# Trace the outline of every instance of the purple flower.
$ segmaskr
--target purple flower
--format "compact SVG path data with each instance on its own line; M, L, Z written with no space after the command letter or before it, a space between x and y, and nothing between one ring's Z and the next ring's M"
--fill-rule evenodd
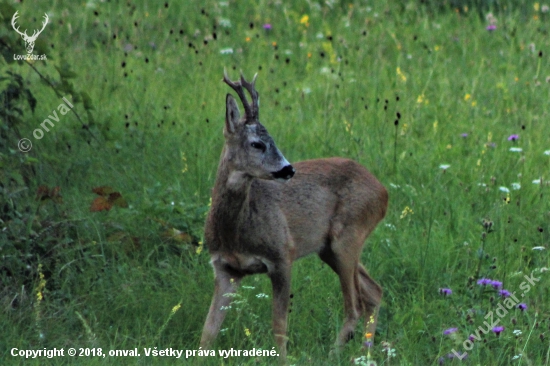
M440 288L439 290L440 294L447 296L450 296L452 294L452 290L448 288Z
M450 329L446 329L443 333L444 335L448 335L454 333L459 329L457 328L448 328Z
M442 357L441 356L438 360L438 364L441 365L443 365L445 361L446 360Z
M477 281L478 286L479 285L480 285L484 286L489 285L492 283L492 280L487 278L482 278Z
M521 311L525 311L528 308L526 304L525 303L521 303L517 305L517 308L521 310Z
M492 24L488 25L486 28L486 30L491 31L493 31L497 29L496 25Z
M269 23L267 23L263 25L263 29L267 30L271 30L272 29L272 25Z
M515 141L519 139L519 135L515 134L513 134L508 137L508 141Z
M468 137L468 133L463 133L462 132L461 137L465 138Z
M503 326L495 326L497 327L493 327L492 330L495 334L499 335L503 330L504 332L505 327Z
M503 297L504 298L510 297L511 293L507 290L504 289L500 290L499 291L499 295Z
M472 335L471 335L468 337L468 341L469 339L472 343L475 339L476 338Z
M492 280L491 283L490 283L493 288L498 289L502 287L502 282L496 280Z

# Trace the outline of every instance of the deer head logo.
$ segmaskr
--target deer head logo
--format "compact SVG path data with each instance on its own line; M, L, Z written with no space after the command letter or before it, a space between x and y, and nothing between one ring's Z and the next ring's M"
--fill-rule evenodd
M44 15L44 20L42 28L38 31L35 29L31 37L27 35L27 29L23 32L19 31L19 29L16 25L16 21L18 17L18 11L13 15L11 23L14 30L21 35L25 43L25 46L29 55L33 51L36 39L44 29L47 24L49 19L47 14Z

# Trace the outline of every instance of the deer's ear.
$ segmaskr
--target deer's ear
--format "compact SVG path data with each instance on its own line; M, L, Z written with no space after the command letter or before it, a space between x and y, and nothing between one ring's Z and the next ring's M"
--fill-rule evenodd
M226 99L226 116L225 123L226 131L231 134L235 132L237 127L240 122L240 112L237 104L235 99L231 94L227 94Z

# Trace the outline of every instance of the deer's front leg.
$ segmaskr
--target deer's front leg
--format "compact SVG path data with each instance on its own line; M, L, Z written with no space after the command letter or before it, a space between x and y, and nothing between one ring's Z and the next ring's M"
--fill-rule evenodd
M273 294L273 320L272 318L274 336L279 349L279 356L282 361L286 360L287 351L286 348L288 338L287 335L287 325L291 277L291 263L290 262L278 263L273 271L268 274L272 282Z
M220 265L217 261L213 262L215 277L215 287L212 301L207 318L205 322L200 343L200 346L204 349L209 349L219 333L222 323L226 315L228 307L233 299L225 294L234 294L235 293L240 283L242 276L230 273Z

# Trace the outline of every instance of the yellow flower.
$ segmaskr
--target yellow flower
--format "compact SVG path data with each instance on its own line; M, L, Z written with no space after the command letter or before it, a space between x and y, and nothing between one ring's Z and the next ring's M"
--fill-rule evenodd
M244 329L246 337L249 337L251 334L250 330L247 328Z
M199 241L198 246L196 249L196 254L198 255L202 252L203 248L203 242L201 241Z
M540 4L537 2L536 1L533 5L534 10L537 12L538 12L540 8Z
M412 214L410 215L414 214L414 211L410 208L408 207L410 206L406 206L402 212L402 213L400 217L402 219L406 217L407 215Z
M301 19L300 20L300 24L302 24L306 25L306 28L309 24L309 16L307 15L303 15Z
M171 313L174 314L181 308L181 303L180 303L176 305L172 308Z
M372 333L368 332L365 334L365 338L368 339L370 339L372 337Z
M425 101L425 97L424 94L422 94L418 96L417 99L417 103L421 104L422 103Z
M246 37L245 40L246 42L250 42L251 38L250 37Z
M468 101L471 97L471 94L467 93L464 97L464 101Z
M442 48L438 45L437 44L434 48L434 49L436 52L440 50Z
M475 107L477 105L477 101L472 101L471 104L472 107Z
M406 82L407 80L407 78L405 74L401 71L400 67L397 67L396 71L398 76L400 77L401 81Z

